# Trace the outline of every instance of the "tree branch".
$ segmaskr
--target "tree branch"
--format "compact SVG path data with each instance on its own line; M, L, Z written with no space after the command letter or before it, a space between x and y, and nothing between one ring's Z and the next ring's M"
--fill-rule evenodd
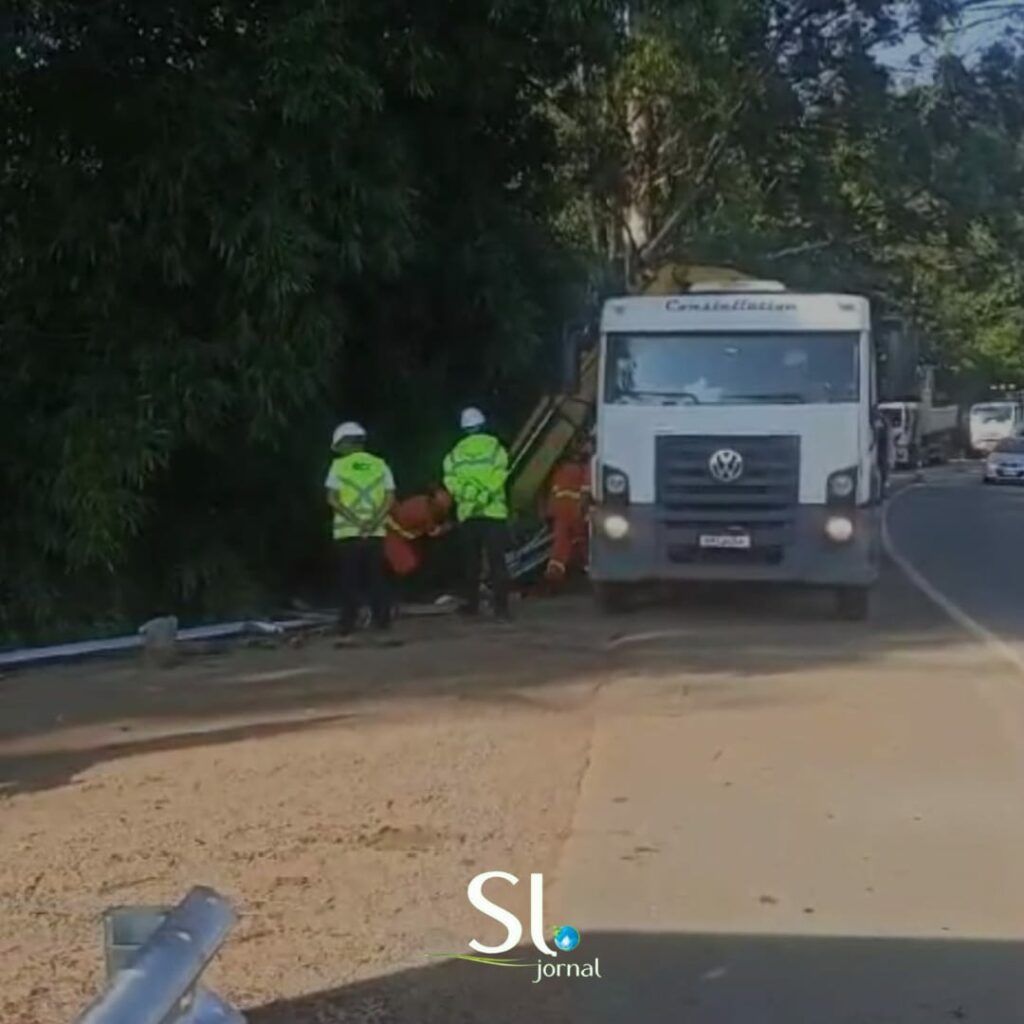
M726 123L713 137L709 143L704 160L696 175L693 187L688 195L668 216L658 230L640 251L638 255L641 265L648 264L683 218L691 209L700 191L707 182L725 150L733 123L748 101L746 93L733 106L725 118Z
M829 239L803 243L778 250L763 257L767 261L774 261L794 256L804 255L814 252L822 251L840 244L853 245L866 240L867 236L859 235L852 238L843 240L837 239Z

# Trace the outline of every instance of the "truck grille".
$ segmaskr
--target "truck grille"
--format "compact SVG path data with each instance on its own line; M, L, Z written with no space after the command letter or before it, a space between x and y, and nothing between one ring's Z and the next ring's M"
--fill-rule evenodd
M799 496L800 440L795 436L662 436L656 440L656 487L662 539L668 558L674 562L706 562L712 564L770 564L780 561L786 544L792 540L795 511ZM723 448L738 452L743 460L743 473L733 482L721 482L712 475L709 464L712 456ZM743 531L752 537L749 550L701 548L698 540L702 534L717 534Z

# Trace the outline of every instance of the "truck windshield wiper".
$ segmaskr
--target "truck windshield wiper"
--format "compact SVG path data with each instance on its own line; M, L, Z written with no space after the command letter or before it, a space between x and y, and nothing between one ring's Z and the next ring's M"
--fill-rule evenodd
M729 401L743 401L773 403L800 404L806 403L806 398L798 393L756 393L752 394L737 394L728 396Z
M634 399L656 401L660 404L666 405L685 404L700 404L699 398L695 394L687 392L631 391L623 393L623 397Z

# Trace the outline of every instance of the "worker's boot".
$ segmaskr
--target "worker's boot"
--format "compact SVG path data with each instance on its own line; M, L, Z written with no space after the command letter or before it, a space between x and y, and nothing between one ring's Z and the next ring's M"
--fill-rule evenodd
M468 620L475 620L479 618L480 614L481 595L478 590L475 602L470 598L463 598L460 603L458 609L458 614L462 617Z
M512 622L512 616L507 596L504 601L495 604L494 609L494 621L500 624L508 624Z
M391 633L390 629L374 629L369 635L369 639L372 646L383 648L392 648L402 646L405 641Z

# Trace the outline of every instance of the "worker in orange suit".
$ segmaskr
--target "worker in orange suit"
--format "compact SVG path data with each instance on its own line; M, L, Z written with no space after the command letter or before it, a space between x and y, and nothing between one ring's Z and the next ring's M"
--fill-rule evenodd
M450 515L452 507L452 498L444 488L435 485L428 493L410 497L396 504L386 522L385 556L396 576L408 576L421 565L420 541L424 538L439 536L451 529Z
M551 553L545 572L546 581L557 583L563 581L572 566L586 567L588 548L587 512L590 494L590 444L586 440L577 446L570 457L555 467L551 480L546 514L552 522L553 540Z

